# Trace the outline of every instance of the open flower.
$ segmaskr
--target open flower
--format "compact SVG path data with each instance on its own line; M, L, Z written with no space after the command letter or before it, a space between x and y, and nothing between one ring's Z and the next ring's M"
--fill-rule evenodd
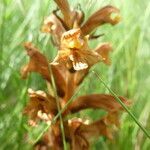
M88 38L86 37L82 37L82 34L80 29L79 28L77 29L73 29L66 32L62 35L60 48L61 48L58 52L58 54L54 60L52 64L58 64L56 63L65 64L69 69L70 70L76 70L74 71L82 70L88 68L88 67L93 65L102 59L101 55L100 55L95 51L90 50L90 49L87 42Z
M26 115L30 116L29 124L35 126L39 120L42 120L46 122L50 122L52 117L53 116L57 113L57 109L56 105L55 98L48 94L44 92L39 90L40 91L35 91L31 89L28 89L28 93L30 98L30 102L28 104L25 108L24 110L24 114L28 114Z

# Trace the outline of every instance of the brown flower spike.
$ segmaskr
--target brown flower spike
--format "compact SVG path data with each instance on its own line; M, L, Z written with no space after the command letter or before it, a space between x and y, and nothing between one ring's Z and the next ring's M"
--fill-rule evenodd
M34 146L36 150L47 149L58 150L62 150L63 144L62 135L60 127L60 121L58 118L54 123L50 124L59 111L57 104L58 101L62 109L74 94L76 90L88 73L90 68L98 62L102 62L106 64L110 64L109 53L112 49L109 43L104 43L93 49L90 48L88 43L90 39L97 37L92 33L96 28L107 23L113 25L117 24L119 21L119 10L112 6L107 6L98 10L85 21L84 20L84 14L82 10L76 9L71 9L67 0L54 0L58 6L58 9L53 11L49 16L45 18L43 25L41 30L46 33L51 34L54 44L58 49L57 55L53 61L49 60L30 42L26 42L24 46L30 59L29 63L21 69L21 74L24 79L32 72L39 73L44 78L49 88L52 88L48 92L40 91L35 91L29 88L28 92L30 100L24 110L24 114L29 115L29 124L33 126L38 126L39 121L43 121L50 125L48 130L43 136ZM108 94L92 94L90 95L85 95L77 97L70 103L62 114L62 117L64 129L65 139L68 144L68 149L75 150L86 150L90 148L91 139L96 138L100 136L104 136L112 140L113 127L114 124L117 128L119 125L119 115L122 108L120 104L116 102L115 98ZM72 118L68 119L68 115L80 112L85 109L103 109L108 113L96 121L86 120L82 118ZM120 96L120 98L124 104L129 105L128 100ZM57 96L54 94L55 90L53 86L53 77L56 87L56 92ZM62 13L62 17L59 16L59 10Z

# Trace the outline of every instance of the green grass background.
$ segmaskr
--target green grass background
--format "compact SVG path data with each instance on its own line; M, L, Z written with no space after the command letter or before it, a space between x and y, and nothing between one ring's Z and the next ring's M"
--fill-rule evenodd
M27 88L31 87L36 90L40 89L46 90L46 85L39 75L33 74L26 80L22 80L20 77L20 69L22 65L28 62L28 59L23 48L22 43L26 41L31 41L40 48L42 52L46 54L49 59L53 59L56 54L56 50L50 42L50 36L40 32L40 30L44 17L48 15L56 6L52 0L36 0L32 1L22 0L0 0L0 150L19 150L17 149L25 150L32 149L32 143L43 128L42 124L39 129L34 129L27 126L27 119L22 114L23 107L24 107L28 100L27 93ZM76 0L72 1L68 1L74 6L76 6L78 2L86 13L86 18L93 12L99 8L108 4L111 4L119 8L122 18L122 22L114 27L107 25L100 27L97 31L97 33L103 33L106 35L97 40L90 43L91 47L95 47L99 42L108 42L112 43L114 52L111 55L112 65L108 67L102 64L98 64L95 68L97 71L103 78L110 88L116 92L116 94L124 96L132 100L133 104L131 110L150 134L150 1L148 0ZM101 137L99 139L95 140L91 148L93 150L150 150L150 141L143 133L126 112L121 117L121 124L120 128L114 136L113 140L109 141ZM107 89L91 74L83 84L82 93L108 93ZM86 110L77 115L87 118L89 116L94 119L98 119L101 115L103 111L95 110ZM28 134L30 138L26 138Z

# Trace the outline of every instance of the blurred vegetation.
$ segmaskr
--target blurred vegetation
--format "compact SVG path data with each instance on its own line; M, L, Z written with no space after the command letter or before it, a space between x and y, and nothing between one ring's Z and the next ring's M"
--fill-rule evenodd
M0 150L19 150L17 149L26 150L32 149L32 143L43 128L42 124L38 130L27 126L27 118L21 115L23 108L28 101L27 92L27 88L31 87L36 90L47 88L40 76L32 74L27 81L20 79L20 67L28 61L28 59L22 45L26 41L31 41L41 49L41 51L47 55L49 59L53 59L57 52L50 40L50 36L40 32L40 28L43 20L56 6L52 0L36 0L32 1L22 0L1 0L0 3ZM80 3L82 8L86 13L86 17L99 8L108 4L111 4L119 8L122 18L121 23L113 27L109 25L101 26L95 33L104 33L104 36L90 43L91 47L94 47L97 43L104 42L108 42L112 43L114 51L111 55L112 65L108 67L102 64L98 64L95 68L103 78L110 88L118 94L126 97L132 100L133 104L131 110L142 124L148 131L150 134L150 87L150 17L150 0L78 0L70 1L73 7ZM112 141L108 141L107 139L101 137L95 141L91 149L94 150L150 150L150 141L143 133L126 112L121 117L121 124L120 129L116 132ZM104 86L91 74L87 78L83 84L82 93L108 93ZM94 119L98 119L103 112L99 111L93 112L93 110L87 110L78 114L83 117L87 117L89 116Z

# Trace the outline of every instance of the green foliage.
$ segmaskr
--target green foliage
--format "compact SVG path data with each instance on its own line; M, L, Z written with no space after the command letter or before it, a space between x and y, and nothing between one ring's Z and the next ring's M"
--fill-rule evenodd
M22 65L26 63L28 59L23 48L22 43L26 41L31 41L40 48L42 52L52 60L56 54L56 50L52 45L49 34L48 36L40 32L40 28L44 17L50 13L56 6L52 0L36 0L32 1L20 0L1 0L0 3L0 78L0 150L5 150L9 149L18 150L18 149L27 150L32 148L32 144L41 131L44 126L43 124L39 130L28 127L26 117L22 116L22 111L28 99L27 96L27 88L31 87L36 90L45 88L45 84L39 75L32 74L26 82L20 78L20 69ZM113 27L109 25L104 26L99 28L96 33L103 33L106 35L90 44L92 48L99 42L108 42L112 43L114 51L111 55L112 61L112 65L108 67L101 64L95 65L95 70L101 75L103 75L105 81L110 88L118 94L126 97L132 100L133 104L131 110L144 127L150 132L150 110L149 92L150 78L149 62L150 54L150 41L149 37L150 33L150 2L147 0L127 0L123 1L119 0L84 0L72 1L68 1L75 6L81 1L81 7L87 13L85 17L89 16L93 12L99 8L107 4L111 4L119 8L122 18L121 23ZM121 126L117 133L115 133L113 141L109 141L102 137L95 141L91 149L96 150L102 149L107 150L131 150L135 149L140 150L146 150L150 149L150 142L131 118L126 113L121 116ZM108 90L103 87L93 75L89 75L83 84L81 93L108 93ZM93 110L87 110L78 114L82 117L90 116L94 119L105 113L98 110L96 114L93 114ZM28 133L29 138L26 137Z

